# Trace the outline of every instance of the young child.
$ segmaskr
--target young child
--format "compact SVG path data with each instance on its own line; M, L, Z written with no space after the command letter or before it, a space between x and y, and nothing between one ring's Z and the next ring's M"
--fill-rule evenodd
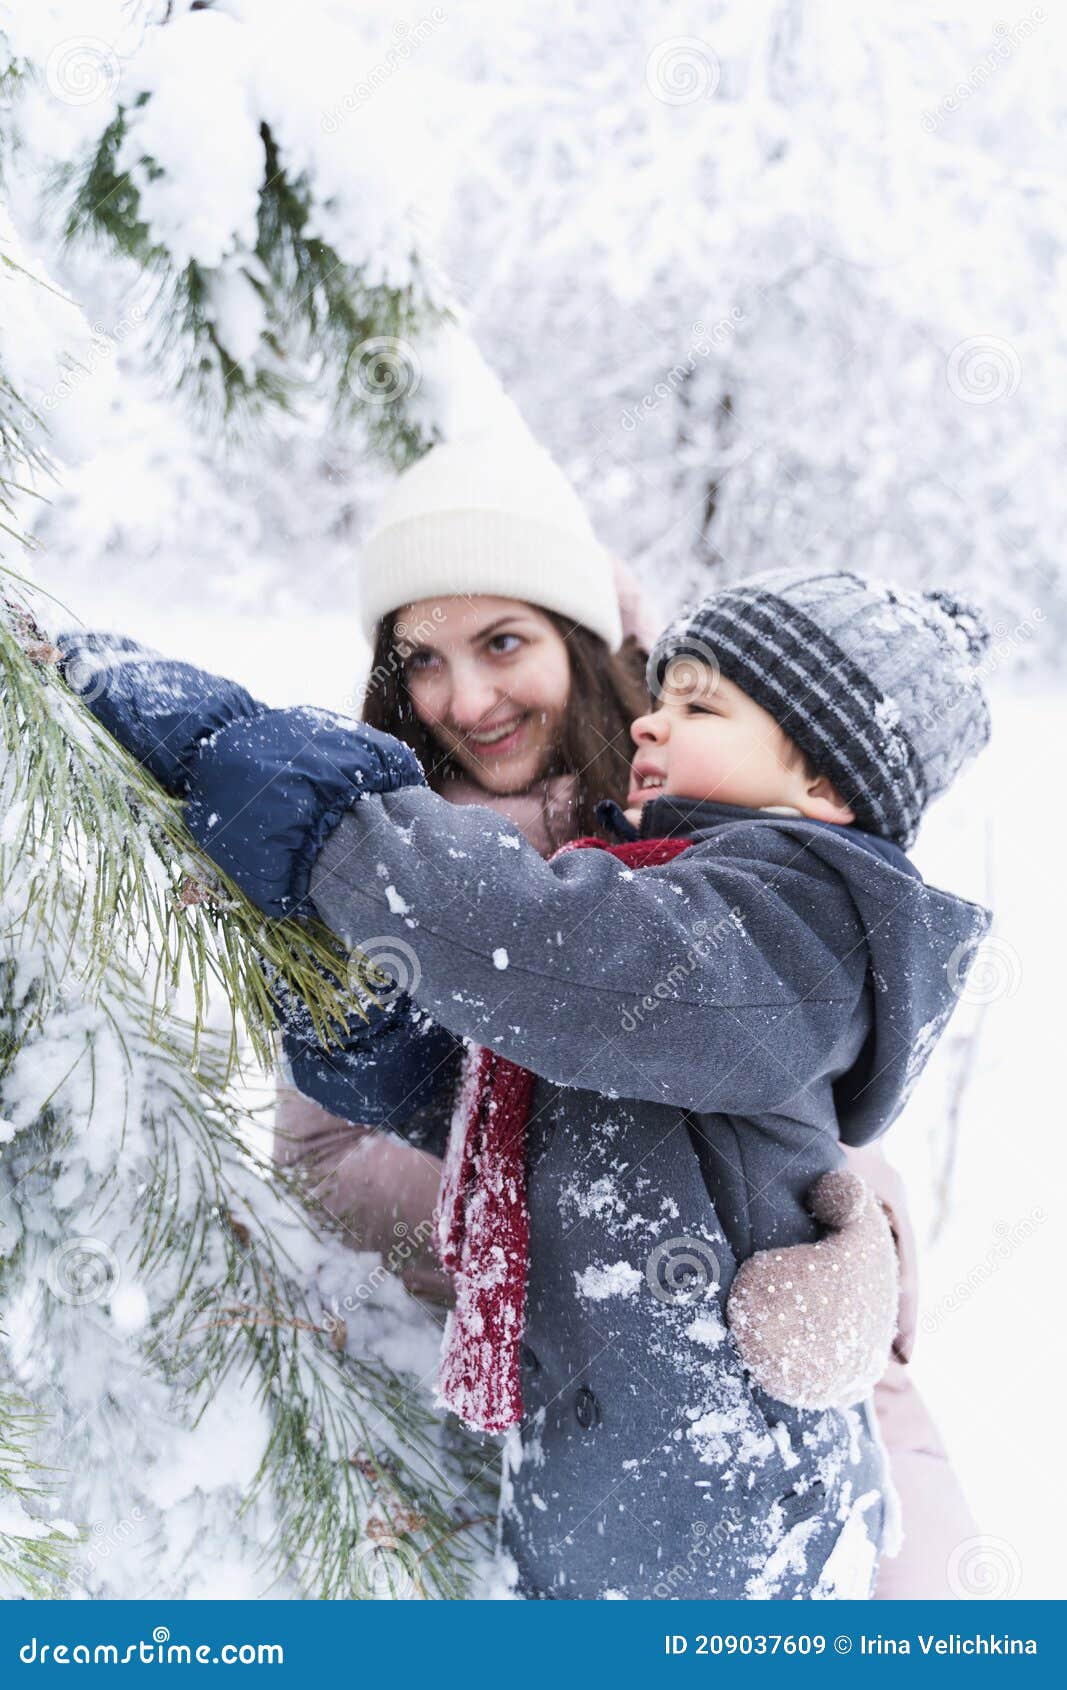
M308 902L352 948L387 936L413 953L411 996L446 1030L474 1041L442 1181L439 1242L458 1279L440 1387L478 1423L508 1427L500 1545L517 1594L539 1598L792 1598L869 1596L886 1530L886 1478L869 1398L820 1409L790 1407L752 1381L724 1315L738 1268L758 1252L811 1243L819 1234L803 1194L843 1159L840 1145L870 1142L899 1112L952 1010L989 913L924 883L904 853L924 809L989 735L976 666L984 637L973 613L945 593L902 593L847 573L772 574L714 595L664 632L648 661L655 708L635 723L634 779L627 813L604 807L620 845L564 849L547 862L500 816L477 805L458 809L426 788L414 756L395 739L323 711L270 711L243 694L223 706L213 677L179 680L126 650L110 676L94 675L94 710L186 803L193 836L271 917L297 914Z

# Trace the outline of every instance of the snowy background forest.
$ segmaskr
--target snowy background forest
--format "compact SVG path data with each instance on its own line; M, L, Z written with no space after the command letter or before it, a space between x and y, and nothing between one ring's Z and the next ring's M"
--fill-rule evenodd
M820 561L973 593L995 629L985 671L995 714L992 745L926 823L914 856L927 878L993 906L997 922L948 1036L886 1147L907 1178L924 1260L920 1333L913 1365L987 1538L988 1595L1058 1596L1059 1522L1047 1507L1058 1436L1046 1417L1065 1385L1062 1327L1051 1297L1064 1209L1057 861L1067 697L1058 650L1067 632L1063 394L1067 393L1067 199L1061 161L1067 102L1067 19L1052 7L996 13L969 4L716 0L511 0L403 9L373 0L271 1L0 0L4 145L0 254L30 271L0 274L0 374L31 408L53 469L12 495L15 525L36 544L5 553L80 617L237 678L267 701L355 709L367 655L357 630L352 562L380 494L414 440L524 422L567 469L605 542L630 564L666 613L711 584L768 566ZM386 384L359 328L309 314L303 275L268 275L254 230L265 121L338 261L379 301L400 297ZM121 110L113 162L140 194L132 243L98 217L86 171ZM328 377L341 360L362 404L339 404Z

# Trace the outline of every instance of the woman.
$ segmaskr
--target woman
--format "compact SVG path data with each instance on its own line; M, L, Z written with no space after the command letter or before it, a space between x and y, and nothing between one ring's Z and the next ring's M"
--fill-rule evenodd
M625 796L631 751L628 724L644 708L643 653L660 624L623 570L606 559L571 488L546 454L528 446L517 455L485 440L435 448L399 480L361 562L362 614L374 654L362 717L413 746L433 787L452 800L498 807L546 855L567 839L598 831L594 806L600 798ZM344 1073L313 1050L295 1076L336 1106L332 1113L290 1086L279 1087L276 1154L284 1164L298 1163L327 1207L344 1222L354 1248L379 1250L415 1293L447 1304L451 1285L429 1251L429 1222L440 1178L440 1157L346 1119ZM902 1505L902 1553L881 1563L876 1598L951 1597L946 1567L953 1548L977 1531L925 1409L906 1373L914 1329L914 1250L899 1181L876 1148L849 1153L849 1164L872 1184L891 1214L902 1262L901 1320L890 1368L874 1394L879 1424Z
M361 614L374 653L361 716L413 745L433 786L456 803L476 802L500 808L545 856L569 838L599 831L594 804L606 795L625 800L632 748L628 724L645 708L644 661L660 620L625 570L602 553L578 499L548 455L524 442L521 456L483 440L436 448L399 479L361 559ZM298 1164L327 1208L344 1221L352 1245L395 1259L410 1290L443 1302L451 1301L451 1284L429 1249L429 1224L440 1175L440 1159L366 1126L350 1123L283 1083L278 1090L276 1157L284 1165ZM403 581L409 603L423 595L425 604L406 620L394 618L396 583Z

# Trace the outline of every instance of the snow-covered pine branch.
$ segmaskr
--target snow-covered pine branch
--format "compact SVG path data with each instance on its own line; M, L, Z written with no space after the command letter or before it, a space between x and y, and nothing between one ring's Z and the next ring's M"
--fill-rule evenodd
M54 1516L49 1520L41 1516L58 1505L51 1477L34 1455L46 1424L45 1417L26 1399L0 1389L0 1585L5 1596L24 1594L37 1598L50 1596L69 1574L73 1546L82 1536L73 1524Z
M466 328L462 306L435 254L471 112L489 120L482 93L449 85L431 66L446 20L436 7L403 26L388 9L309 0L295 28L291 7L269 0L192 10L185 4L133 8L111 0L55 0L47 9L0 8L21 72L5 123L18 166L7 173L17 231L91 323L67 368L49 367L55 340L74 347L78 331L22 336L28 349L49 354L19 389L38 409L63 475L47 500L19 511L27 531L50 551L49 585L74 591L67 571L102 589L100 558L151 560L153 587L169 606L270 599L279 619L299 615L306 594L349 587L351 557L374 499L397 463L440 437L526 427ZM261 406L261 428L221 432L173 395L206 373L221 404L214 330L230 352L245 332L249 355L233 375L234 393L277 379L301 400L296 410ZM114 235L60 239L95 159L104 173L88 202L93 220L115 219ZM214 310L204 343L184 333L184 301ZM186 55L209 36L224 43L216 59L188 64ZM265 135L277 152L281 175L265 166ZM357 686L337 703L356 708ZM169 350L160 380L161 335Z
M230 1089L239 1033L267 1056L273 1012L262 963L311 1003L325 1030L351 1010L344 962L322 936L291 923L269 923L190 855L178 810L54 675L44 599L25 578L4 569L0 625L0 1218L0 1583L5 1594L148 1595L462 1595L488 1467L465 1433L438 1420L417 1380L434 1374L438 1333L374 1256L353 1256L324 1209L255 1150L258 1124ZM0 468L5 486L36 461L39 419L0 362L6 404ZM209 985L225 986L229 1038L210 1025ZM45 288L12 260L5 280ZM63 357L41 337L34 352L54 367ZM192 1016L179 1012L179 991L192 1001Z
M5 1374L49 1417L37 1443L51 1468L63 1469L62 1508L90 1534L72 1595L139 1597L204 1594L354 1597L375 1593L387 1573L408 1586L397 1594L460 1595L468 1549L450 1498L465 1487L461 1465L413 1377L432 1374L439 1334L428 1316L419 1324L398 1280L377 1281L375 1257L352 1257L326 1216L305 1204L251 1149L249 1124L225 1092L226 1051L201 1030L194 1064L194 1029L174 1015L154 1026L136 972L115 958L91 998L81 990L86 958L77 941L80 905L74 885L61 922L42 943L32 923L32 862L16 872L8 862L4 879L5 957L0 961L6 1042L0 1084L6 1127L0 1171L4 1258L0 1268L6 1317ZM330 1307L344 1287L348 1315ZM389 1360L400 1355L412 1376L406 1379ZM351 1297L362 1280L375 1296Z
M211 412L244 418L318 392L328 394L341 418L358 418L371 444L400 465L428 446L405 400L420 385L420 336L447 316L447 298L422 234L425 218L411 192L437 175L433 153L401 77L352 122L330 98L339 73L354 88L375 68L364 40L327 7L310 10L294 29L291 7L220 0L214 5L154 7L136 18L114 5L107 33L93 45L75 8L51 23L52 47L42 64L25 42L38 79L19 115L31 157L45 166L49 117L54 148L72 104L77 107L78 144L72 156L54 163L66 236L73 245L95 239L154 283L149 312L165 370Z
M256 1125L230 1093L233 1043L204 1022L209 1008L186 976L204 906L171 904L178 934L164 968L149 910L155 887L167 887L167 838L128 805L118 747L67 737L65 770L52 744L66 729L39 706L57 695L6 623L0 621L5 673L0 799L0 903L5 939L0 954L0 1240L7 1385L48 1418L36 1442L49 1467L65 1470L59 1489L65 1519L115 1536L103 1558L91 1544L79 1576L86 1594L124 1596L202 1592L261 1595L280 1577L283 1592L314 1596L367 1595L391 1580L409 1594L459 1595L469 1548L451 1498L466 1489L468 1444L441 1426L412 1377L432 1375L439 1334L373 1257L352 1257L326 1212L254 1151ZM253 980L257 960L229 910L218 910L217 953ZM183 1018L173 997L180 983L195 1000L195 1019ZM99 769L68 816L63 808L93 766ZM145 893L132 891L131 861L144 871ZM278 924L266 924L278 956L286 949ZM352 1282L363 1279L375 1295L352 1297ZM49 1573L45 1549L36 1548L40 1578ZM347 1318L329 1306L344 1294Z

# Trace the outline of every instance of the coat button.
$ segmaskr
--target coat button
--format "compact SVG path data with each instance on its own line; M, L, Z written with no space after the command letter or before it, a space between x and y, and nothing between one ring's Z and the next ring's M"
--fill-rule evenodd
M575 1412L579 1425L587 1429L600 1422L601 1416L599 1404L593 1392L587 1387L583 1386L578 1390L575 1400Z
M533 1370L539 1370L540 1366L539 1360L532 1348L524 1342L521 1347L521 1358L523 1365Z
M779 1500L791 1526L799 1523L820 1512L825 1505L826 1495L826 1485L821 1479L814 1479L805 1491L793 1489Z

